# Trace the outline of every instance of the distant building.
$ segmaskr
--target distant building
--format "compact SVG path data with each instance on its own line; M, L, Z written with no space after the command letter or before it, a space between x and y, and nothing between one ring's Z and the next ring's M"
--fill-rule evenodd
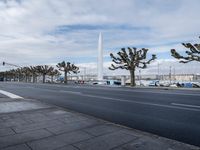
M192 74L178 74L174 75L171 75L171 80L174 81L195 81L195 79L196 75ZM163 80L170 80L170 75L163 75L163 77L162 75L160 79Z
M135 78L136 81L145 80L149 81L152 80L157 80L170 81L170 77L171 79L171 81L183 81L183 82L187 81L191 82L192 81L196 81L200 82L200 75L190 74L178 74L174 75L171 75L171 78L170 75L140 75L142 76L136 75ZM67 78L70 80L78 80L93 81L97 79L97 75L90 75L86 74L88 75L71 75ZM104 75L104 80L114 80L121 81L122 77L122 76L124 77L126 82L130 82L130 75L119 75L112 76Z

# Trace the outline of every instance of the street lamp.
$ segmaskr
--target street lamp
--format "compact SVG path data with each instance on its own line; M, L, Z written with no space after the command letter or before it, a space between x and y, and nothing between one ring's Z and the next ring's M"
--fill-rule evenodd
M157 79L160 80L160 65L158 61L158 75Z
M171 86L171 69L172 67L170 65L170 70L169 74L170 84Z
M8 65L8 66L12 66L20 68L22 67L14 64L13 64L5 62L3 62L3 66Z
M141 70L139 70L139 81L141 87Z

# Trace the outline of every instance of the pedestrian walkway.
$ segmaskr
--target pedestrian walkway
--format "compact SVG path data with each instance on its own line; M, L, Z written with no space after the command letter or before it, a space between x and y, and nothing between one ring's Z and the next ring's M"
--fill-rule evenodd
M164 138L147 133L125 127L108 122L89 116L54 106L42 103L36 100L22 99L11 99L4 96L0 95L0 149L3 150L112 150L181 150L199 150L200 148Z

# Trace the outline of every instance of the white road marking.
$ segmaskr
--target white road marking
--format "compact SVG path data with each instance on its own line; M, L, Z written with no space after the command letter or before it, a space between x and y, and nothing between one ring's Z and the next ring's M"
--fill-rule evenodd
M93 89L97 90L95 89L99 90L98 89L106 91L116 91L116 95L118 90L119 91L121 91L119 92L123 91L135 93L145 93L143 94L147 93L158 94L175 95L188 96L200 96L200 94L198 93L186 93L180 92L176 91L178 92L173 92L169 93L168 91L162 91L162 88L161 91L156 91L150 90L152 91L144 90L144 91L141 89L127 89L117 88L113 88L109 87L111 88L98 87L96 88L95 86L87 87L83 87L79 86L81 87L69 87L72 88L78 88L85 89L89 89L93 90ZM66 88L66 86L62 86L65 88ZM67 88L69 88L68 86Z
M80 94L78 95L83 94L81 92L71 91L63 90L60 90L59 92L72 94Z
M122 89L118 90L120 89L115 89L115 91L121 91L119 90L124 91L135 93L146 93L159 94L174 95L190 96L200 96L200 94L198 93L189 93L177 92L179 91L175 92L171 92L170 90L165 90L164 92L164 88L162 91L157 91L161 89L159 89L156 91L150 90L152 91L146 90L137 89L127 90L124 89L120 90ZM170 92L172 93L169 93Z
M0 93L9 97L9 98L16 99L23 99L23 97L16 95L12 93L6 91L0 90Z
M109 97L95 95L85 94L81 92L71 91L65 90L61 90L57 91L52 89L46 89L40 88L32 87L30 88L34 88L46 91L53 92L60 92L72 94L78 95L86 97L90 97L102 99L106 99L114 101L119 101L123 102L134 103L138 104L154 106L161 107L169 108L174 109L179 109L193 111L200 111L200 106L192 105L183 104L175 103L171 103L171 105L156 104L156 103L143 102L131 100L124 99L120 99ZM17 98L21 99L24 98L17 95L1 90L0 89L0 93L5 95L11 98L13 98L17 99ZM136 92L138 91L134 91L132 92ZM97 100L99 99L95 99L93 100ZM139 91L142 92L144 91ZM189 95L191 94L186 94ZM185 93L184 95L186 95ZM193 95L192 93L191 95Z
M200 109L192 108L181 107L179 106L167 105L152 103L146 102L142 102L131 100L120 99L108 97L100 96L91 95L87 94L81 94L82 96L89 97L97 98L102 99L108 99L114 101L126 102L130 103L134 103L138 104L147 105L161 107L176 109L186 110L193 111L200 111ZM99 99L94 99L97 100Z
M153 103L145 102L141 102L132 100L120 99L109 97L95 95L85 94L81 92L70 91L64 90L60 90L59 92L67 93L72 94L78 95L86 97L90 97L102 99L106 99L114 101L118 101L123 102L133 103L147 105L161 107L169 108L178 109L184 110L195 111L200 111L200 109L197 108L200 108L200 106L198 107L189 108L185 107L181 107L184 105L176 105L176 103L171 103L171 105L166 105ZM94 99L97 100L99 99ZM192 106L191 104L190 106Z
M198 93L186 93L177 91L176 93L175 91L171 93L167 92L172 90L170 89L166 91L165 89L157 89L160 91L155 91L156 89L152 88L154 89L144 90L139 88L133 89L135 88L131 89L115 88L114 88L107 86L109 87L104 86L106 87L97 86L91 85L93 86L78 86L80 85L75 86L67 85L69 86L63 85L58 85L54 84L56 85L46 84L38 84L40 85L50 87L58 87L67 88L66 90L70 88L73 89L79 88L82 89L90 89L92 90L96 88L97 89L99 89L107 91L111 90L112 91L116 91L116 95L117 93L117 91L123 91L135 93L145 93L160 94L173 95L190 96L200 96L200 94ZM26 87L29 88L33 88L40 89L44 90L44 88L38 87ZM54 91L52 90L45 90L48 91ZM32 85L31 83L30 85ZM148 91L150 90L151 90L151 91Z
M189 107L194 108L200 108L200 106L198 105L191 105L187 104L175 103L171 103L172 105L179 106Z
M147 91L148 93L154 93L154 94L181 95L181 96L200 96L200 94L197 93L178 93L178 92L174 92L174 93L166 93L166 92L156 91L156 92ZM143 91L139 91L139 92L143 92ZM144 92L145 93L146 91ZM138 91L137 91L138 92Z

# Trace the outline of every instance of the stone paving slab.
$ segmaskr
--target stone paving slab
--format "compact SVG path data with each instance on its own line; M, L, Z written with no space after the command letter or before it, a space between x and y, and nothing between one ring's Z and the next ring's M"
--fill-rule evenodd
M106 124L100 124L99 126L99 124L95 126L88 128L83 129L84 131L94 136L98 136L110 133L121 130L121 128L116 126L112 124L108 124L110 123Z
M121 131L118 131L111 133L96 137L86 141L83 141L79 143L74 144L74 146L79 148L81 150L109 150L116 147L131 141L137 139L137 137L132 135L127 134Z
M3 102L15 101L19 101L16 99L14 99L14 100L9 98L4 95L6 97L0 97L0 103Z
M39 139L50 136L51 135L52 135L51 133L43 129L35 131L32 131L24 133L17 134L5 136L4 137L0 137L0 148L4 148L4 147L13 145L18 144L26 143L26 142Z
M91 137L93 137L88 134L84 132L80 131L73 131L75 132L66 133L55 136L54 136L40 140L39 140L32 142L28 143L28 145L32 148L30 149L37 150L45 150L43 149L53 150L60 147L74 143L81 141L84 141L91 138Z
M6 148L1 149L3 150L32 150L25 144L19 144L21 145L10 146Z
M52 133L56 134L60 134L65 132L69 132L82 129L87 128L89 128L95 125L99 124L99 122L95 120L83 120L81 121L72 122L59 126L49 127L45 128Z
M13 119L3 120L5 121L0 121L0 129L3 128L15 126L24 126L22 125L33 123L29 121L22 118L11 118Z
M27 132L28 131L40 129L51 127L54 128L58 126L62 126L65 124L61 122L60 122L57 120L51 120L49 121L50 120L42 122L37 123L27 124L22 126L18 126L20 125L11 128L17 133Z
M1 102L0 105L0 113L8 113L12 112L23 111L32 109L36 109L49 107L50 106L40 103L38 104L37 102L25 101L17 101L15 102Z
M151 137L146 136L142 136L142 137L130 142L119 147L112 149L115 150L192 150L190 149L195 150L195 148L193 148L189 145L173 141L163 138L157 138L155 139Z
M0 131L0 137L3 136L5 136L15 134L15 132L10 128L1 128Z
M55 150L79 150L79 149L70 145L69 146L65 146L57 149Z
M7 96L3 95L5 94L0 93L0 99L3 98L7 98Z
M0 150L200 150L200 148L172 140L136 130L124 127L89 116L74 112L61 108L54 106L45 104L38 101L31 100L27 100L23 99L22 102L17 104L24 104L24 100L27 103L35 103L39 107L26 107L27 109L18 110L13 112L14 111L0 113ZM14 105L16 102L16 100L13 100ZM0 105L0 109L4 106ZM10 104L12 100L9 99ZM21 106L17 108L21 108Z

